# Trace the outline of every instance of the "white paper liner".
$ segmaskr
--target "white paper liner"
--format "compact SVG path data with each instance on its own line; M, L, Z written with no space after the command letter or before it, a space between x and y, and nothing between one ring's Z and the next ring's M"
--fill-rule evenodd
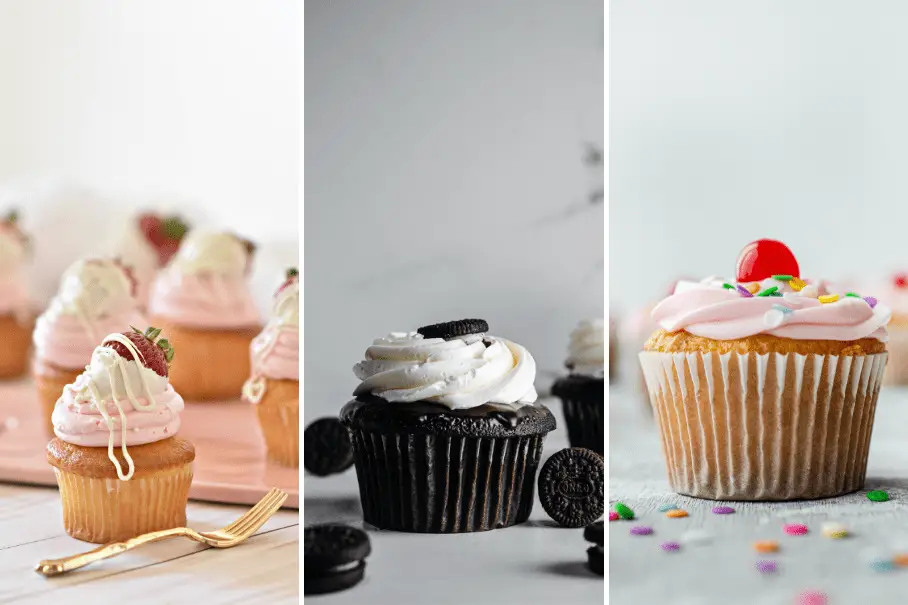
M863 486L875 408L888 353L860 356L735 353L720 354L643 352L639 355L654 412L659 425L670 485L677 493L718 500L786 500L828 497L856 491Z

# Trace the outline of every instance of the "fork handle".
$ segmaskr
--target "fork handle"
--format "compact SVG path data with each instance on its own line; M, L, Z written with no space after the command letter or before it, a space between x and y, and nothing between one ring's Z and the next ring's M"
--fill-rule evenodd
M87 552L59 559L42 560L36 567L37 572L46 576L57 576L101 560L110 558L142 545L177 536L187 535L187 529L181 527L147 533L121 542L110 543L96 548Z

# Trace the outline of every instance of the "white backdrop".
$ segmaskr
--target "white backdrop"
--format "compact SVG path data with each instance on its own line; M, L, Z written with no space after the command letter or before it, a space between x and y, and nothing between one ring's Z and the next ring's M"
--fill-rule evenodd
M299 100L299 10L294 0L229 1L171 0L122 2L117 0L3 0L0 4L0 211L17 204L23 212L25 228L33 232L36 253L32 275L37 299L44 300L53 293L60 272L79 255L106 252L129 216L145 207L178 210L196 224L233 228L261 245L253 278L260 303L265 307L286 266L298 264Z
M317 415L336 413L357 384L351 370L373 338L429 323L478 316L489 320L493 333L526 345L542 369L561 369L570 331L581 317L603 317L603 209L584 200L603 177L583 164L584 141L603 142L603 5L601 1L498 0L357 2L352 0L309 0L305 16L305 404L308 423Z
M747 241L770 236L787 242L798 258L803 275L836 279L886 277L890 271L908 266L904 227L908 218L905 142L908 137L908 73L903 66L908 47L903 25L908 17L908 4L892 0L857 4L843 1L759 2L640 0L612 0L610 12L610 307L625 311L658 296L676 276L719 274L733 278L736 255Z

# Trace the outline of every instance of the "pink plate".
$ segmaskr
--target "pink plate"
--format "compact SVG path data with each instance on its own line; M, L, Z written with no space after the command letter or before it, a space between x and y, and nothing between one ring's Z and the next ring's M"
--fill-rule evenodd
M299 469L281 467L267 461L254 407L238 400L229 402L187 403L179 435L193 442L196 450L193 482L190 492L191 499L234 504L254 504L272 487L280 488L290 495L283 507L299 509ZM0 482L9 482L57 486L53 470L46 460L45 447L50 437L45 432L36 393L31 381L0 383Z

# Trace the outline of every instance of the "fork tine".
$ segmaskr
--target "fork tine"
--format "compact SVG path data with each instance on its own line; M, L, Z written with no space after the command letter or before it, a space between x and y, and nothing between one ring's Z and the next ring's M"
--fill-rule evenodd
M270 516L283 502L286 498L286 494L279 489L273 488L249 511L222 530L227 533L236 533L251 521L255 521L263 514Z
M248 514L239 520L229 533L236 535L250 535L264 524L280 507L287 496L281 492L263 500L263 506L253 514Z

